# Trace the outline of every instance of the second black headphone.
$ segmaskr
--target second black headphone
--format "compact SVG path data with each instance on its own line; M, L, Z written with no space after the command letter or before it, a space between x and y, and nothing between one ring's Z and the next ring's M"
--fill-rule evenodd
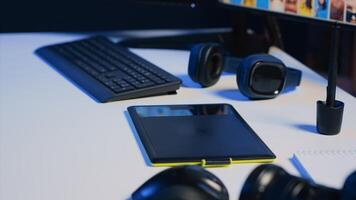
M278 166L270 164L265 164L259 166L252 171L245 181L241 190L239 200L336 200L356 200L356 171L350 174L346 179L342 188L337 189L317 184L310 180L295 176L290 174L282 168ZM227 188L219 178L210 172L199 166L181 166L167 169L155 175L138 188L132 195L132 200L192 200L228 200L229 196Z
M214 85L219 79L223 70L232 66L238 66L236 73L237 83L242 94L251 99L267 99L276 97L285 87L297 87L300 83L302 74L300 70L287 67L285 65L282 61L275 57L267 54L255 54L247 57L242 60L234 57L226 56L224 49L220 44L214 43L202 43L194 46L191 50L188 69L188 73L191 79L199 84L203 87L208 87Z

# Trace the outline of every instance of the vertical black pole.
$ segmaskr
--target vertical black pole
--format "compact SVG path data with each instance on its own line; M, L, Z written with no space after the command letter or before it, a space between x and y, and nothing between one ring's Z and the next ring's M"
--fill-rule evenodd
M330 66L328 66L328 79L327 94L326 105L330 107L334 107L335 101L336 86L337 74L338 62L339 54L339 50L340 30L340 26L338 22L335 22L332 32L330 55Z

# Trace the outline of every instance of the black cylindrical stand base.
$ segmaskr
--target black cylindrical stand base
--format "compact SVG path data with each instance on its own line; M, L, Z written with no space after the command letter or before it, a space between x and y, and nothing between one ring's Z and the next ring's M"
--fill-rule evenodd
M328 106L325 101L317 101L317 131L322 134L329 135L335 135L339 133L341 128L342 120L343 116L344 104L343 102L335 100L334 106Z

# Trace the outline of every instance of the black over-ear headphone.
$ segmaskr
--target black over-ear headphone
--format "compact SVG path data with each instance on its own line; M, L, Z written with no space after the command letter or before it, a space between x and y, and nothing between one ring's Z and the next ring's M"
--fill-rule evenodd
M275 57L267 54L255 54L247 57L242 60L234 57L226 56L224 49L220 44L214 43L200 43L192 47L189 61L188 72L191 79L199 84L203 87L208 87L213 85L218 81L223 70L232 66L237 66L236 76L240 92L251 99L267 99L276 97L285 87L297 87L300 83L302 74L300 70L286 67L282 61Z
M278 166L270 164L265 164L259 166L253 170L247 178L241 190L239 200L298 200L302 199L307 200L329 200L333 199L344 200L356 200L356 171L350 174L345 181L342 189L337 189L317 184L310 180L305 179L290 174L282 168ZM220 179L210 172L199 166L183 166L167 169L155 175L147 181L132 194L132 200L223 200L228 200L229 196L227 188Z

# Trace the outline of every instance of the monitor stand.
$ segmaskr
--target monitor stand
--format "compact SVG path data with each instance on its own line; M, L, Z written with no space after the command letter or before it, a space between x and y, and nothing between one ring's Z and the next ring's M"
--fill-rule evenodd
M211 32L199 32L181 35L156 37L140 38L128 38L120 41L119 44L131 48L147 48L170 49L190 50L190 49L194 44L210 42L222 43L231 56L243 57L255 53L267 53L270 46L276 46L283 50L284 48L282 38L277 19L273 16L269 16L262 19L262 23L264 26L265 34L254 35L250 33L247 21L247 16L243 13L239 13L234 16L234 23L229 31Z

